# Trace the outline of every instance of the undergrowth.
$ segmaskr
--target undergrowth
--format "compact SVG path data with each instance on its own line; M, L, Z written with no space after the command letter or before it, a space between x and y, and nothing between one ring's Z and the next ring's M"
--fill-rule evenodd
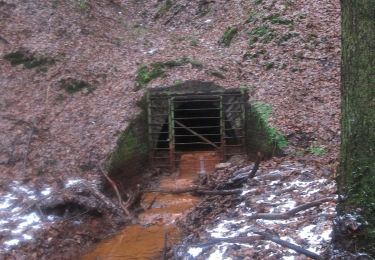
M225 31L219 42L220 43L224 45L225 47L229 47L233 39L238 32L238 31L237 27L233 26L229 26Z
M172 68L185 65L190 64L195 68L201 69L204 66L198 61L187 57L183 57L183 58L175 60L173 60L162 62L156 62L146 65L147 64L142 65L138 68L136 77L136 81L139 87L142 87L146 85L153 80L164 75L166 70Z
M68 79L63 79L59 81L60 88L64 89L67 93L72 94L77 93L75 92L83 91L87 94L93 92L95 88L92 85L85 81L71 78L66 78Z
M12 66L23 64L24 68L28 69L32 69L38 67L45 67L49 65L55 64L55 60L46 56L42 55L37 55L24 50L19 50L15 52L14 52L4 55L4 59L10 62Z

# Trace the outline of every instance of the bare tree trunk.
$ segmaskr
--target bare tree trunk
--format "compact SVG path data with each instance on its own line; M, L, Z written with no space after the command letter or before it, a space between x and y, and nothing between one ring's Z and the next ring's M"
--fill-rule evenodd
M350 251L364 251L375 256L375 0L341 0L342 6L342 85L341 158L339 172L337 179L340 197L338 211L341 216L338 220L336 227L336 241ZM355 217L359 225L352 221Z

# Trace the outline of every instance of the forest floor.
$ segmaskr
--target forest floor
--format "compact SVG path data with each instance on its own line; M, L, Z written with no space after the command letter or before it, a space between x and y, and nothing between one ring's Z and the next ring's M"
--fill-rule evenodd
M210 81L227 88L246 87L250 94L250 101L270 104L274 110L269 123L286 136L289 142L285 157L273 159L263 166L262 173L278 171L285 175L289 186L283 186L284 182L268 184L277 190L303 184L303 172L308 171L312 189L319 183L331 185L337 164L339 143L340 93L340 4L339 0L305 1L284 0L219 1L123 1L119 0L79 1L40 1L0 0L0 84L2 92L0 99L0 253L1 257L37 259L66 256L70 258L79 254L83 248L117 231L125 223L102 204L102 200L90 194L90 186L101 190L106 184L99 167L113 151L119 136L139 111L136 105L148 88L171 85L188 80ZM156 62L178 61L187 57L191 62L165 69L163 76L153 80L146 85L137 84L136 79L138 67ZM237 28L237 32L227 47L222 40L227 27ZM276 206L267 204L271 194L267 191L258 206L266 210ZM249 210L244 206L250 198L243 198L244 204L227 203L239 212ZM226 225L216 221L207 224L207 232ZM246 231L246 223L240 219L234 224ZM297 168L301 175L294 177L292 168ZM13 64L9 61L9 54L15 54ZM289 231L277 230L282 235L288 236ZM279 204L281 208L285 198L280 196ZM65 201L72 201L70 205L59 206ZM294 199L298 205L301 201L302 196ZM82 207L84 200L91 202ZM298 234L290 239L298 240ZM332 193L335 188L328 186Z

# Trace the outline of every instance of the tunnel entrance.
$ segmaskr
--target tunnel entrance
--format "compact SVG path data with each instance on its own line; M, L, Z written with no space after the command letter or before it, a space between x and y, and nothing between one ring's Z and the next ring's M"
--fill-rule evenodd
M238 89L226 89L207 83L188 82L184 83L185 87L181 86L177 88L157 89L150 90L148 94L148 108L149 142L151 150L150 158L153 165L159 167L169 167L173 169L177 166L180 160L180 155L185 152L204 151L216 151L220 154L222 161L233 155L246 153L245 148L245 105L247 98L247 94L244 90Z

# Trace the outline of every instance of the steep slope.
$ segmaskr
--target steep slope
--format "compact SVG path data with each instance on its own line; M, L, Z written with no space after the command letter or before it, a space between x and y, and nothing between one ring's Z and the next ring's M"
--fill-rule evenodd
M1 186L0 190L4 195L11 191L11 187L20 183L40 192L47 187L61 188L73 178L78 178L100 182L101 175L98 167L114 149L118 137L138 111L136 104L143 95L146 88L168 85L191 79L210 81L226 87L247 86L250 91L252 100L271 104L273 108L271 123L283 132L291 142L287 153L296 154L307 152L306 148L324 148L328 153L328 166L333 169L337 155L339 111L339 57L340 53L339 0L310 1L304 2L291 0L279 1L266 0L242 1L184 1L125 1L115 0L39 1L3 0L0 4L0 84L2 92L0 99L1 114L0 153ZM191 62L166 69L162 77L157 78L144 85L136 83L137 70L141 65L156 62L176 61L187 57ZM24 64L12 65L8 54L17 54ZM29 204L27 196L4 209L9 210L17 205ZM0 239L7 241L8 232ZM236 30L225 33L229 27Z

